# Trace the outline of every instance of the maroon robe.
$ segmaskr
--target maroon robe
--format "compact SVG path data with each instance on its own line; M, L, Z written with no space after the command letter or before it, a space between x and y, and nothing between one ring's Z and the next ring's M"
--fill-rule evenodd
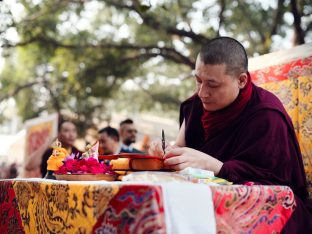
M295 194L297 206L294 212L284 228L284 233L312 233L312 211L306 188L306 179L301 155L298 143L291 120L279 99L271 93L254 85L251 98L240 116L224 129L205 139L201 119L203 112L202 103L197 95L183 102L180 109L180 125L185 119L185 138L186 146L203 152L216 158L224 163L218 175L217 176L239 184L251 181L257 184L270 185L285 185L291 187Z

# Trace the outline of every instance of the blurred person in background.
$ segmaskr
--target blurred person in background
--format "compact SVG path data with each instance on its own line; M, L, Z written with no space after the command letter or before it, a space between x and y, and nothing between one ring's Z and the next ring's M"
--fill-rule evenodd
M118 130L109 126L99 130L99 155L106 155L119 154L121 150L121 145L119 141L119 135Z
M127 153L138 153L142 154L143 152L133 147L132 144L136 142L137 132L138 132L134 124L133 120L129 119L127 119L121 122L120 121L120 126L119 131L122 145L121 146L121 151Z
M3 161L0 166L0 179L1 179L5 178L6 170L5 164Z
M6 172L5 179L12 179L17 177L18 175L18 170L17 165L16 163L12 163L7 169Z
M77 138L77 130L75 125L73 122L66 120L59 122L58 129L58 139L61 143L63 148L65 148L69 154L69 155L73 153L74 155L81 154L81 150L80 152L74 145L74 143ZM53 151L53 148L48 148L44 153L42 157L41 166L40 164L41 172L41 176L43 177L46 175L47 171L47 161L51 155Z
M51 146L53 140L47 141L43 147L28 158L27 162L25 162L25 172L24 172L27 177L45 177L47 170L47 161L53 152L53 148ZM77 137L77 132L75 124L73 122L66 120L62 120L58 125L58 133L57 138L61 143L63 148L67 150L69 154L73 153L76 155L82 153L73 145ZM36 172L30 174L26 172L31 172L34 171Z

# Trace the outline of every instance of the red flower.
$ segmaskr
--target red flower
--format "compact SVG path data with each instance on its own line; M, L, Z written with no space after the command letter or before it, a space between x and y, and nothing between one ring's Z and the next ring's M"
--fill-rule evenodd
M95 174L105 174L114 175L115 173L116 172L112 171L111 167L107 166L103 163L99 163L96 158L89 158L87 159L76 160L72 159L67 159L61 167L54 173L59 174L69 174L67 173L74 174L84 174L88 173Z

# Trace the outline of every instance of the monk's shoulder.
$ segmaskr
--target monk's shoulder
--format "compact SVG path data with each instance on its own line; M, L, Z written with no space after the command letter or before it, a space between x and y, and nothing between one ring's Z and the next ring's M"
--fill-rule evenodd
M270 92L260 87L256 87L254 84L252 97L245 111L244 115L248 118L253 115L258 114L260 114L257 112L264 112L270 115L270 114L275 115L277 112L282 118L289 119L289 116L282 103L277 96Z
M193 118L197 119L200 114L202 110L202 106L201 101L196 92L195 94L190 97L181 103L180 108L180 118L179 116L180 125L182 125L183 121L188 121L189 118L193 119Z
M253 122L256 126L260 127L260 126L264 127L265 126L269 127L273 125L283 125L287 124L286 118L285 118L284 114L277 109L271 108L259 108L248 116L245 120L248 124L248 122Z
M180 113L181 111L184 112L188 112L192 110L194 108L198 107L200 105L201 101L196 92L195 94L188 98L184 101L181 103L180 108Z
M255 108L262 108L260 107L274 109L284 112L285 112L285 108L284 108L282 103L278 97L276 95L269 91L260 87L254 86L253 89L254 93L253 98L254 103L253 104Z
M200 100L196 92L195 94L194 94L190 97L185 100L181 103L181 106L192 104L197 101Z

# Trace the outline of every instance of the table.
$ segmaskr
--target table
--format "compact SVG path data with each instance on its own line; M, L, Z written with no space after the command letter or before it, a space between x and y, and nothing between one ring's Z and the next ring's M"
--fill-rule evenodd
M164 188L162 184L155 184L111 182L72 182L35 179L16 179L12 180L0 180L0 233L168 233L168 224L166 220L166 201L163 194ZM215 186L201 185L211 192L212 206L212 210L214 214L217 233L279 233L296 207L293 191L287 186L245 186L241 185L229 186ZM205 233L210 233L206 230L201 230ZM190 198L190 202L197 202ZM199 208L195 212L201 213Z

